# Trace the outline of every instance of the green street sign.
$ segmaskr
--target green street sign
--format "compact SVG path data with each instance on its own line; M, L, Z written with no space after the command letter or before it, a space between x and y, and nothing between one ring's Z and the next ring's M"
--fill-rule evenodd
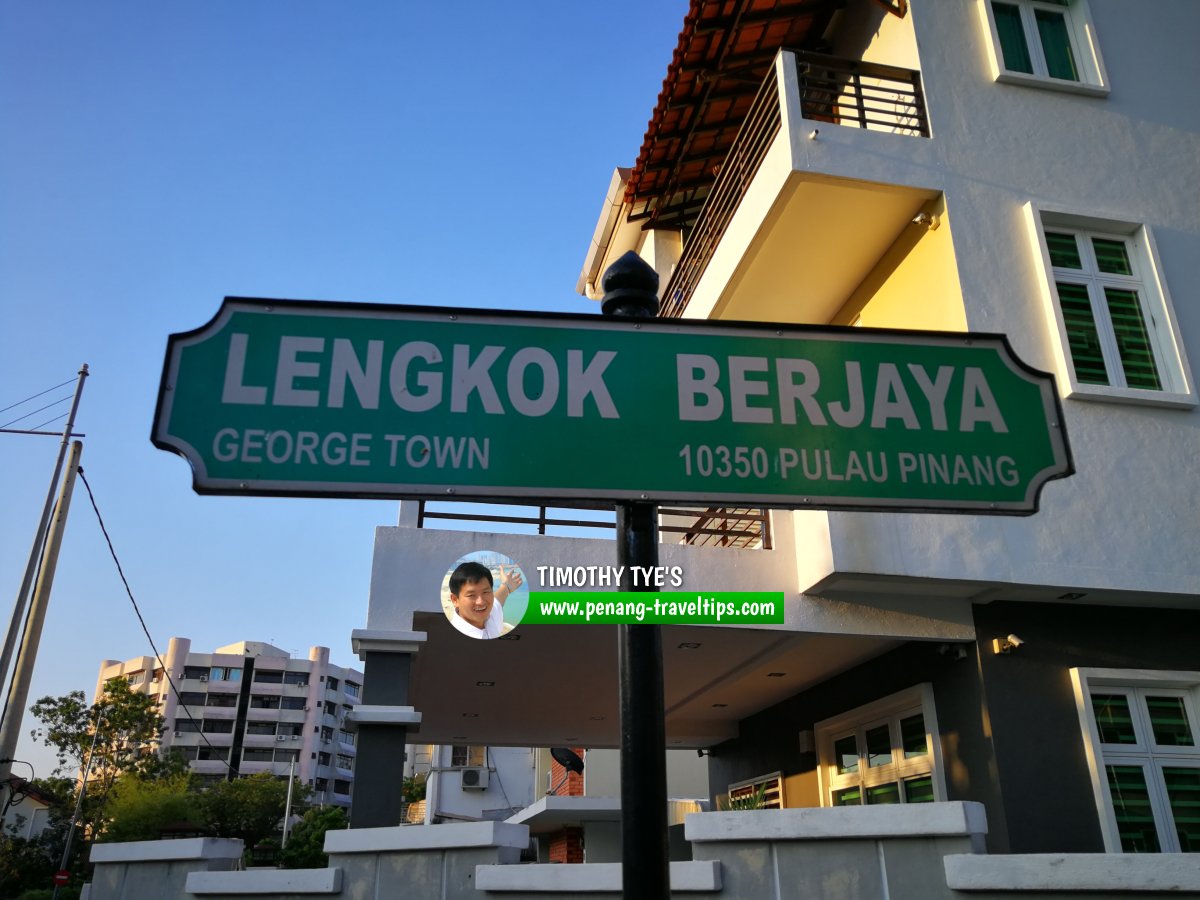
M1074 471L1053 380L1018 361L1001 335L487 312L456 309L228 298L210 324L169 339L152 438L158 447L184 455L193 468L195 489L201 493L479 499L643 500L660 503L1030 514L1044 484Z

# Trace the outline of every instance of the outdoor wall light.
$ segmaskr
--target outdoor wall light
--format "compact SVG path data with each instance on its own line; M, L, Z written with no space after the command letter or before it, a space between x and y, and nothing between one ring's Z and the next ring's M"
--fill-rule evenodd
M912 219L912 223L918 225L922 226L931 231L936 230L940 225L940 218L927 212L921 212Z
M775 678L783 677L787 673L779 672L769 672L766 677L770 677Z
M495 686L495 681L477 681L475 686L489 688Z
M994 638L992 644L994 654L1006 654L1010 653L1026 642L1015 634L1010 634L1006 638Z
M819 129L814 129L808 134L808 139L813 141L817 140L819 133Z
M461 715L465 718L476 718L480 717L478 713L469 713L465 712Z
M702 644L698 642L683 642L677 645L679 649L696 649L701 648Z

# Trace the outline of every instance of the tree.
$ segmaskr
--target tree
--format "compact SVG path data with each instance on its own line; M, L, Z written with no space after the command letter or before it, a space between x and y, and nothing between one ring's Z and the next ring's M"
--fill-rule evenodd
M280 852L280 861L285 868L322 868L328 866L328 857L324 850L325 833L330 830L340 830L348 827L348 819L341 807L311 808L306 812L302 819L292 830L287 843Z
M264 772L213 785L198 795L197 804L201 819L220 837L241 838L248 851L278 830L286 808L288 783ZM293 803L301 804L307 796L308 788L297 781L293 791Z
M124 678L114 678L106 684L103 692L94 704L88 706L81 691L73 691L60 697L42 697L29 709L42 724L31 732L34 738L55 749L59 764L56 774L73 774L84 767L95 738L95 754L91 777L102 780L104 793L122 773L133 772L146 777L158 774L163 764L155 750L165 726L165 720L158 712L156 697L132 691Z
M0 897L16 897L27 889L44 887L52 883L51 879L59 864L62 848L55 834L44 834L31 839L26 839L4 832L0 832Z
M159 839L163 827L186 821L197 821L196 796L191 790L191 778L184 773L150 780L127 773L118 780L109 795L105 811L105 827L98 841L111 842Z
M82 691L74 691L59 697L45 696L29 709L41 724L30 733L34 738L55 750L58 762L56 776L77 776L85 766L95 746L81 818L85 831L95 834L102 829L108 794L118 779L125 774L154 778L187 765L180 759L162 759L156 750L165 725L154 697L132 691L123 678L109 680L95 704L87 705ZM67 796L73 811L75 790L73 785Z

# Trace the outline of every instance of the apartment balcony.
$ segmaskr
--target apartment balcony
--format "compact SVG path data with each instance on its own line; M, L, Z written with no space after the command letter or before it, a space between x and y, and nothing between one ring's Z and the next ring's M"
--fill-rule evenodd
M689 224L681 256L662 294L662 316L822 324L848 324L927 233L914 220L924 212L936 227L942 180L918 70L812 53L781 50L724 160L714 159L718 173L699 212ZM938 288L949 299L918 322L870 322L898 327L965 329L957 283ZM954 277L941 265L938 278Z

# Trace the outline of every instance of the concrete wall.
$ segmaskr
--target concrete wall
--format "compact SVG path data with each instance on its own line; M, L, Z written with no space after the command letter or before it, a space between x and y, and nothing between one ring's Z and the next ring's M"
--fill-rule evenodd
M706 896L756 900L785 897L819 897L823 900L940 900L1032 896L1078 900L1100 894L1132 900L1163 896L1200 898L1200 873L1188 856L1074 855L989 857L978 853L986 823L978 803L938 803L905 809L896 806L693 814L684 826L696 859L670 863L671 897ZM100 845L92 853L97 865L88 900L189 900L194 897L289 900L318 896L363 900L397 896L465 900L501 895L516 900L568 900L575 897L621 897L622 864L513 865L529 834L524 826L501 822L347 830L327 834L328 869L216 871L242 852L240 842L205 839Z

